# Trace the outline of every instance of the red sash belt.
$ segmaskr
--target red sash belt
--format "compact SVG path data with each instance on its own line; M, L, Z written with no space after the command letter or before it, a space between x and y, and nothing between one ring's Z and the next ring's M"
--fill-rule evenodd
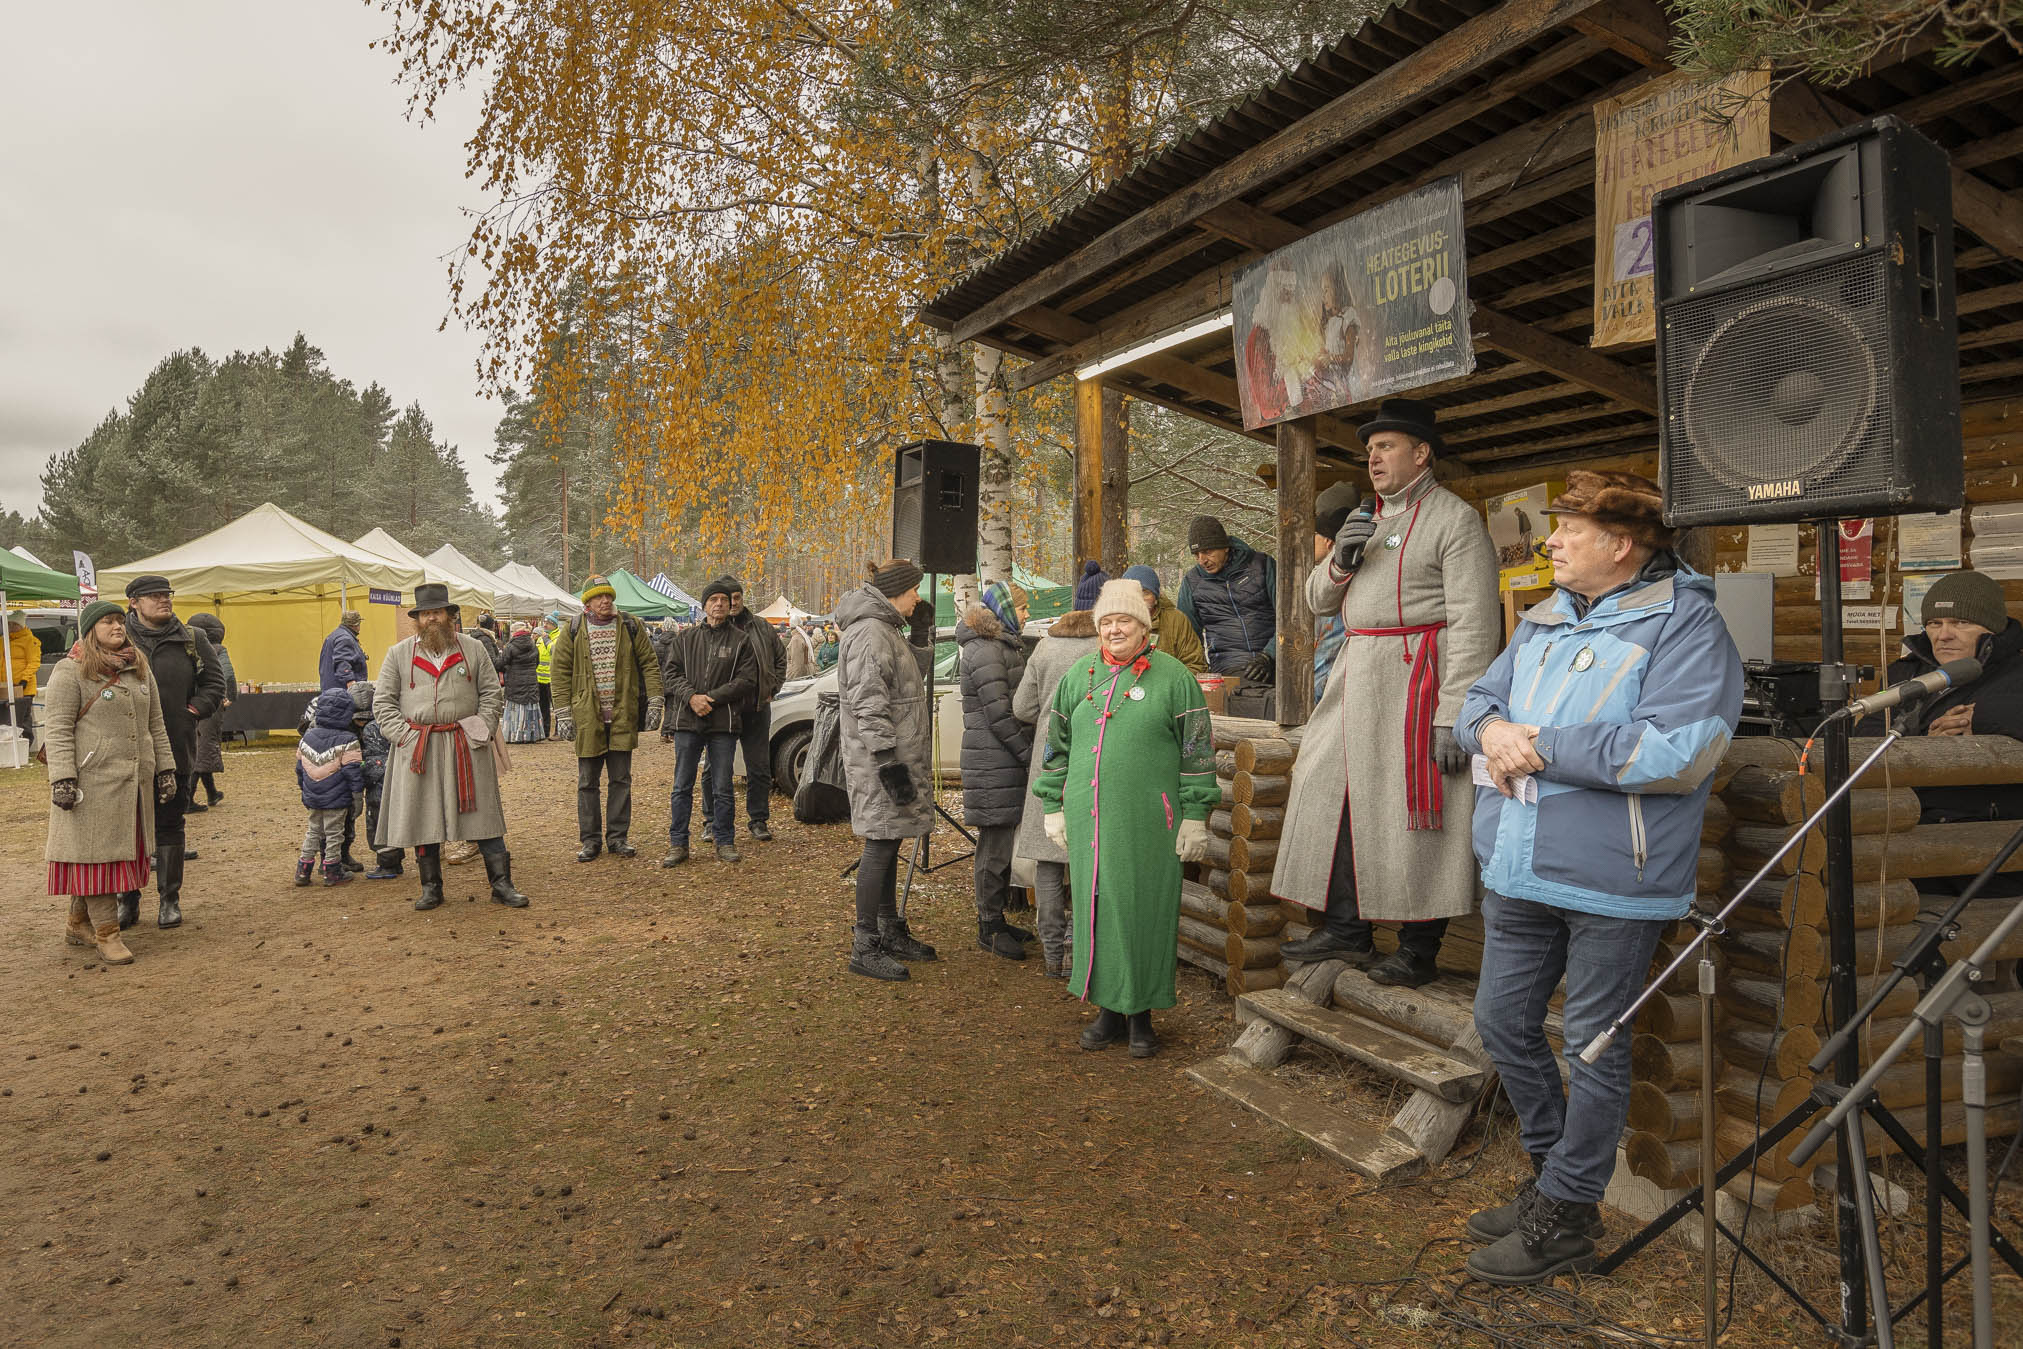
M459 814L472 813L477 809L474 770L468 737L459 723L427 724L409 722L410 727L419 734L411 759L410 768L418 776L425 774L425 756L431 734L440 733L450 736L453 742L453 759Z
M1441 830L1443 823L1443 791L1441 774L1432 759L1433 718L1437 707L1439 688L1438 633L1448 625L1443 621L1425 625L1347 629L1347 635L1357 637L1393 637L1406 639L1403 660L1410 665L1404 725L1405 769L1409 831ZM1424 637L1415 653L1409 638Z

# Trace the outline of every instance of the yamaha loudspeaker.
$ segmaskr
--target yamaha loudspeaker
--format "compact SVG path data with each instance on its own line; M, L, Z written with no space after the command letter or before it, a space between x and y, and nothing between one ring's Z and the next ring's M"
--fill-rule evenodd
M901 445L896 452L893 491L892 556L911 560L929 574L960 575L975 571L978 543L980 449L975 444L930 440Z
M1963 491L1949 158L1935 144L1891 117L1876 117L1813 141L1658 194L1653 204L1658 385L1662 410L1660 470L1667 524L1787 522L1958 509Z

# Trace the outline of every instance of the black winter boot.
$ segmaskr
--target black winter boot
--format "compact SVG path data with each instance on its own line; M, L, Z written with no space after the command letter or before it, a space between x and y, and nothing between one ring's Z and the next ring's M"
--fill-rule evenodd
M1384 959L1369 967L1368 974L1372 982L1383 985L1411 988L1420 987L1433 981L1438 977L1438 966L1432 958L1400 947Z
M311 885L317 870L317 860L312 857L298 858L294 876L294 884L298 887L307 887Z
M116 901L116 915L119 928L124 931L137 925L140 898L138 890L118 893Z
M1282 957L1290 961L1314 962L1339 959L1358 969L1366 969L1377 962L1379 956L1372 944L1368 923L1356 918L1339 919L1324 911L1321 920L1306 938L1284 943L1280 949Z
M1157 1054L1159 1047L1159 1041L1152 1027L1149 1010L1131 1014L1128 1019L1129 1054L1135 1058L1148 1058Z
M936 948L913 937L905 920L898 918L880 918L878 925L880 942L883 948L894 957L905 962L928 962L938 959Z
M1111 1044L1126 1038L1128 1031L1128 1022L1124 1014L1100 1007L1098 1017L1084 1028L1079 1037L1079 1043L1084 1050L1099 1051Z
M414 902L414 908L419 911L428 911L443 904L443 886L441 844L416 848L416 858L417 870L422 883L422 895Z
M179 898L182 885L186 852L183 846L172 846L161 847L159 854L160 867L157 877L159 902L158 913L158 929L172 929L182 924L182 915L179 905Z
M515 908L526 908L529 904L529 899L514 887L511 876L510 853L501 845L482 853L493 900L502 905Z
M981 949L1006 959L1022 961L1025 957L1024 944L1004 920L1000 919L979 923L978 945Z
M851 973L887 981L902 981L910 979L910 972L900 960L886 950L877 932L856 927L853 931L852 956L847 967Z
M1475 1240L1486 1243L1498 1240L1515 1230L1525 1204L1534 1190L1538 1176L1542 1174L1546 1159L1544 1154L1529 1154L1533 1174L1521 1182L1511 1202L1482 1210L1470 1215L1466 1227L1468 1235ZM1605 1230L1598 1208L1594 1207L1594 1220L1586 1234L1598 1242Z
M403 873L403 860L400 850L382 850L375 853L375 867L365 875L367 880L377 880L399 878Z
M341 854L341 865L344 871L355 874L366 872L366 867L352 856L348 844Z
M340 862L324 862L321 868L323 884L327 888L351 883L353 877Z
M1472 1253L1467 1260L1467 1273L1484 1281L1505 1286L1526 1285L1546 1281L1559 1274L1586 1272L1596 1263L1596 1246L1588 1231L1598 1220L1598 1205L1552 1199L1534 1187L1523 1200L1517 1227L1501 1239Z

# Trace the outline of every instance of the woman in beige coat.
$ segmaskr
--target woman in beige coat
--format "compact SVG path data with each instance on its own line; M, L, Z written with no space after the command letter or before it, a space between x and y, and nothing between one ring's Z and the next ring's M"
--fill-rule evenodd
M124 615L117 604L98 600L81 614L80 639L52 673L46 700L44 738L52 803L46 851L49 893L71 896L67 936L72 945L95 945L107 964L130 964L133 957L120 939L114 896L146 885L154 846L154 804L173 798L178 782L157 686L144 656L127 638Z

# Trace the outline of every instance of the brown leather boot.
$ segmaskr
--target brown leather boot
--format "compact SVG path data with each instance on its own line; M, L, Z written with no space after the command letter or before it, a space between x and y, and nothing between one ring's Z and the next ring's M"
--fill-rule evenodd
M87 910L94 929L94 943L103 961L109 965L121 965L133 963L134 957L121 941L115 897L109 895L88 897Z
M95 944L95 933L89 918L89 913L85 897L72 896L67 919L66 940L69 945L88 947Z

